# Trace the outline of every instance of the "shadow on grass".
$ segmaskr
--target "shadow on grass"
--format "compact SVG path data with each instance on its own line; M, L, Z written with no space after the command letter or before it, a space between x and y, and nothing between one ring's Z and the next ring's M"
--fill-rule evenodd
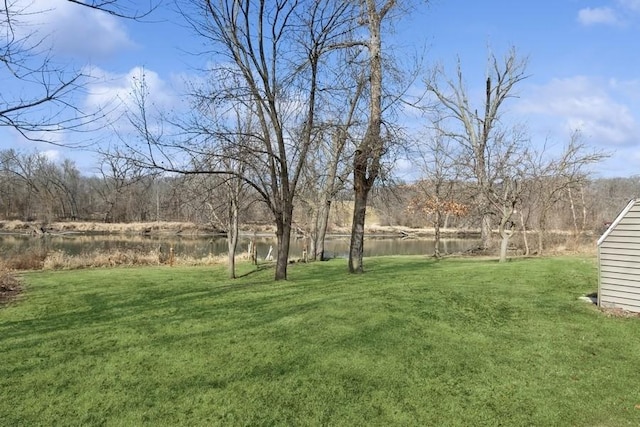
M51 301L50 307L47 295L38 296L38 308L31 318L3 322L0 326L0 341L7 350L28 349L45 345L59 346L74 345L71 338L75 335L91 337L95 336L95 341L104 340L108 345L93 344L106 352L117 351L131 345L128 341L130 335L140 335L141 341L148 341L149 345L165 345L207 335L220 334L224 335L234 331L239 333L257 328L267 328L285 318L293 318L316 310L319 306L335 302L341 296L330 291L308 301L309 286L300 286L297 281L278 282L257 273L272 269L265 268L244 276L244 280L215 282L200 270L189 277L181 275L181 282L175 283L168 281L136 287L124 285L106 288L93 288L92 284L96 281L89 276L86 284L77 285L63 297L57 294L52 296L63 300ZM135 280L136 270L115 270L122 275L121 280L127 282ZM210 324L210 329L191 333L187 328L194 324ZM183 331L178 335L171 332L176 326ZM330 283L329 287L336 289L340 284ZM119 334L128 338L121 341ZM259 279L247 282L247 278Z
M349 316L357 318L364 310L382 316L396 316L409 309L414 310L417 317L427 317L467 325L503 326L521 316L521 310L513 308L505 299L511 290L477 282L477 260L458 260L443 263L435 259L418 257L404 258L389 257L365 260L367 269L364 274L350 275L338 265L319 263L291 265L289 281L276 282L267 274L273 270L272 264L246 273L236 280L222 279L223 270L192 269L166 270L145 270L112 270L119 283L106 287L93 287L104 272L84 272L85 276L65 289L65 294L61 296L53 286L31 303L35 304L33 314L23 319L3 321L0 325L0 344L8 350L37 348L48 345L58 348L70 347L75 352L76 336L96 337L83 342L84 348L98 348L103 352L119 351L131 346L131 340L137 339L149 346L160 347L197 339L215 340L217 336L262 334L292 333L288 325L304 328L327 317L350 323ZM550 295L545 311L567 310L567 306L574 302L556 301L556 296ZM486 299L465 290L480 285ZM74 280L73 272L57 276L55 280ZM444 305L448 308L444 311L424 308ZM146 280L142 284L130 285L142 279Z

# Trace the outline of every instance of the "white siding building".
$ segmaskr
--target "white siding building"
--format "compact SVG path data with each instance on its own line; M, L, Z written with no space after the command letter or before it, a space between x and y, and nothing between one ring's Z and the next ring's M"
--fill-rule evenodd
M607 308L618 308L634 312L640 312L640 199L638 200L631 200L597 242L599 266L599 276L598 305Z

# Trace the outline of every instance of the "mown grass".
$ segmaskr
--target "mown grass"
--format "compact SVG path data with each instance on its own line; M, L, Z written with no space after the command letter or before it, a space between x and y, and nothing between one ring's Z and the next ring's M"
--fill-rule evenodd
M576 298L596 289L596 271L593 259L571 258L520 260L505 264L467 259L435 260L390 257L367 260L368 273L357 276L347 275L344 260L291 266L287 283L273 283L271 270L252 273L234 281L228 280L223 267L152 267L27 273L27 292L20 301L0 310L0 391L0 425L175 425L556 425L615 426L640 424L640 327L638 319L608 317Z

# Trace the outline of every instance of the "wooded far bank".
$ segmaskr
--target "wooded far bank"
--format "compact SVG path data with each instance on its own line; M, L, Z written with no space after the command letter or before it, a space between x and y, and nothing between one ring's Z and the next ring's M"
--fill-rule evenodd
M228 204L223 188L215 176L166 176L123 170L114 165L102 175L84 176L72 161L55 162L40 154L22 154L12 151L4 151L0 165L0 217L2 230L24 232L43 227L52 231L155 233L225 233L228 222L226 215ZM640 177L583 180L562 187L559 177L548 178L546 190L540 181L525 181L520 184L526 197L522 197L512 218L514 231L546 232L551 230L570 233L599 235L629 199L635 196L640 185ZM433 235L435 228L465 233L476 232L480 229L482 217L474 201L474 187L463 180L446 182L451 188L444 203L437 205L432 195L437 182L432 178L409 183L394 183L374 188L370 197L366 223L366 233L414 234ZM245 233L273 233L274 225L270 212L257 196L246 189L246 202L239 213L240 230ZM302 189L296 196L293 222L295 235L312 237L317 215L312 202L313 193ZM327 226L328 233L348 233L353 209L352 193L344 187L333 200ZM544 250L544 239L539 243L534 235L526 244L532 253ZM520 238L513 242L524 247L525 241Z

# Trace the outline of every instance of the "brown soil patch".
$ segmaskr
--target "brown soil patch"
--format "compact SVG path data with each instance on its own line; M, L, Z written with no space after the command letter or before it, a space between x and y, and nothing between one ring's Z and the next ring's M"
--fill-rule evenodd
M599 310L608 317L634 318L640 318L640 313L633 312L629 311L619 308L600 308Z

